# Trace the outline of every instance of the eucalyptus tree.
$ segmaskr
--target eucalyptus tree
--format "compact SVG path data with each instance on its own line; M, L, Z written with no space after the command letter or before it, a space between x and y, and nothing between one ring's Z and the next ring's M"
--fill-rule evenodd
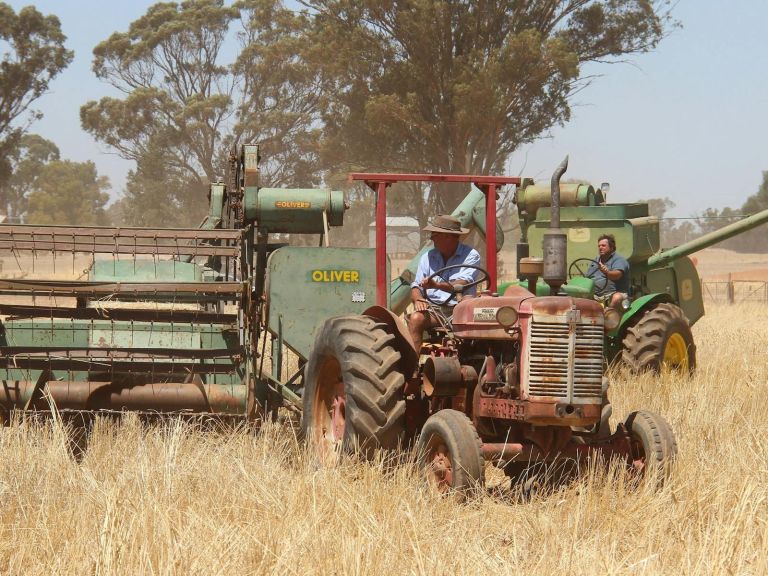
M571 118L570 98L591 79L597 69L587 64L612 62L655 48L672 22L667 1L637 0L301 0L315 16L314 38L325 47L325 56L314 61L334 79L323 118L322 156L329 165L358 167L375 170L397 170L464 173L501 173L509 154ZM457 200L456 194L433 198L433 209L448 210Z
M169 2L154 4L124 32L116 32L94 49L94 73L123 94L88 103L81 108L81 125L96 138L136 164L129 176L126 194L119 212L126 223L162 224L162 212L174 208L179 210L169 218L194 223L204 214L204 187L225 175L229 150L243 142L260 142L264 150L261 182L267 185L308 185L319 181L316 149L321 92L302 54L309 16L287 10L279 0L243 0L227 6L223 0L189 0L181 3Z
M28 223L52 225L61 223L85 225L104 225L108 223L105 208L109 198L107 191L110 181L104 176L99 176L93 162L77 162L66 160L54 160L44 165L32 191L28 198L28 208L25 220Z
M10 175L13 169L11 158L22 137L33 122L41 117L41 113L32 108L33 103L47 91L51 81L68 66L73 57L73 52L65 47L66 36L62 33L60 22L56 16L44 15L32 6L23 7L17 14L8 4L0 2L0 190L4 190L1 185ZM0 197L0 205L8 204L8 197Z
M36 134L24 134L6 157L12 167L12 173L0 188L3 192L4 203L2 207L10 221L17 221L24 218L30 193L36 188L46 164L60 159L60 151L54 143Z

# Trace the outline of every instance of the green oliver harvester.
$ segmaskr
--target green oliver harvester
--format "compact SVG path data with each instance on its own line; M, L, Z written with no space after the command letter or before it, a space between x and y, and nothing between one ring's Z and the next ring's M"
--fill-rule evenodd
M257 145L246 145L230 155L227 181L210 185L208 215L198 229L18 225L0 224L0 244L4 257L0 278L0 415L5 421L12 411L47 412L55 408L62 416L131 411L151 416L167 414L212 415L221 418L260 420L268 411L275 417L278 407L300 410L305 367L316 335L327 318L340 314L361 313L376 302L376 250L329 247L331 228L341 226L347 207L342 192L325 189L277 189L258 187L259 153ZM455 211L464 226L478 227L482 237L485 224L484 195L475 188ZM379 283L386 287L384 303L403 311L411 289L399 277L390 283L388 261ZM317 234L320 242L313 246L287 246L277 234ZM298 358L298 365L287 362L282 353L287 346Z
M0 286L0 349L0 407L5 418L14 410L44 412L55 409L62 415L133 411L146 414L201 414L255 420L263 416L266 407L301 404L292 390L301 371L284 379L283 342L305 359L314 336L314 325L337 312L363 309L373 290L373 255L370 249L351 254L332 247L291 247L270 241L273 233L311 233L328 237L329 228L342 225L346 206L341 192L324 189L293 190L258 188L258 147L250 145L231 155L228 182L212 184L209 191L210 211L199 229L0 225L0 243L6 256ZM264 344L272 339L271 353Z

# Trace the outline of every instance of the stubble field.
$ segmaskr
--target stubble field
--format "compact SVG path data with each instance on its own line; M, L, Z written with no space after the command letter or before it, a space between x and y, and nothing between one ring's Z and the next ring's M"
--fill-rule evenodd
M273 425L256 434L248 431L207 432L177 421L148 427L129 417L120 424L98 422L82 461L72 459L65 432L60 424L17 424L0 431L0 511L3 532L0 541L0 572L4 574L595 574L763 574L768 572L768 413L766 401L768 374L768 308L761 306L711 307L694 329L699 351L699 370L693 379L647 375L637 378L618 371L613 378L614 422L640 407L666 415L677 433L680 455L669 483L658 493L643 485L634 489L622 471L597 469L549 494L527 501L490 468L488 492L464 505L429 494L412 467L348 462L336 470L316 469L288 425Z

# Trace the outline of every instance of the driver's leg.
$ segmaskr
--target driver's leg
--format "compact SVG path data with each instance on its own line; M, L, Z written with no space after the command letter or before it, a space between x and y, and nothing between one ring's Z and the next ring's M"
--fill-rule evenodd
M609 306L615 309L619 309L622 301L627 296L620 292L614 292L611 296L611 298Z
M435 318L429 310L419 310L415 312L411 312L408 316L408 330L411 334L411 340L413 340L413 346L416 350L417 353L421 354L421 345L424 340L424 331L436 325Z
M409 330L416 352L420 354L423 338L423 331L432 326L431 317L428 311L413 311L408 317L408 324Z

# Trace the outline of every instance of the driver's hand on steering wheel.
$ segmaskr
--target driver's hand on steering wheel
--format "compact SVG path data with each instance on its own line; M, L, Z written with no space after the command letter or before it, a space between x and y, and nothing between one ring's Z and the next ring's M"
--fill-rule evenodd
M422 280L420 284L423 289L437 288L438 287L438 283L436 279L436 277L427 277Z
M601 261L598 265L599 270L604 274L607 275L609 271L608 267L603 263Z

